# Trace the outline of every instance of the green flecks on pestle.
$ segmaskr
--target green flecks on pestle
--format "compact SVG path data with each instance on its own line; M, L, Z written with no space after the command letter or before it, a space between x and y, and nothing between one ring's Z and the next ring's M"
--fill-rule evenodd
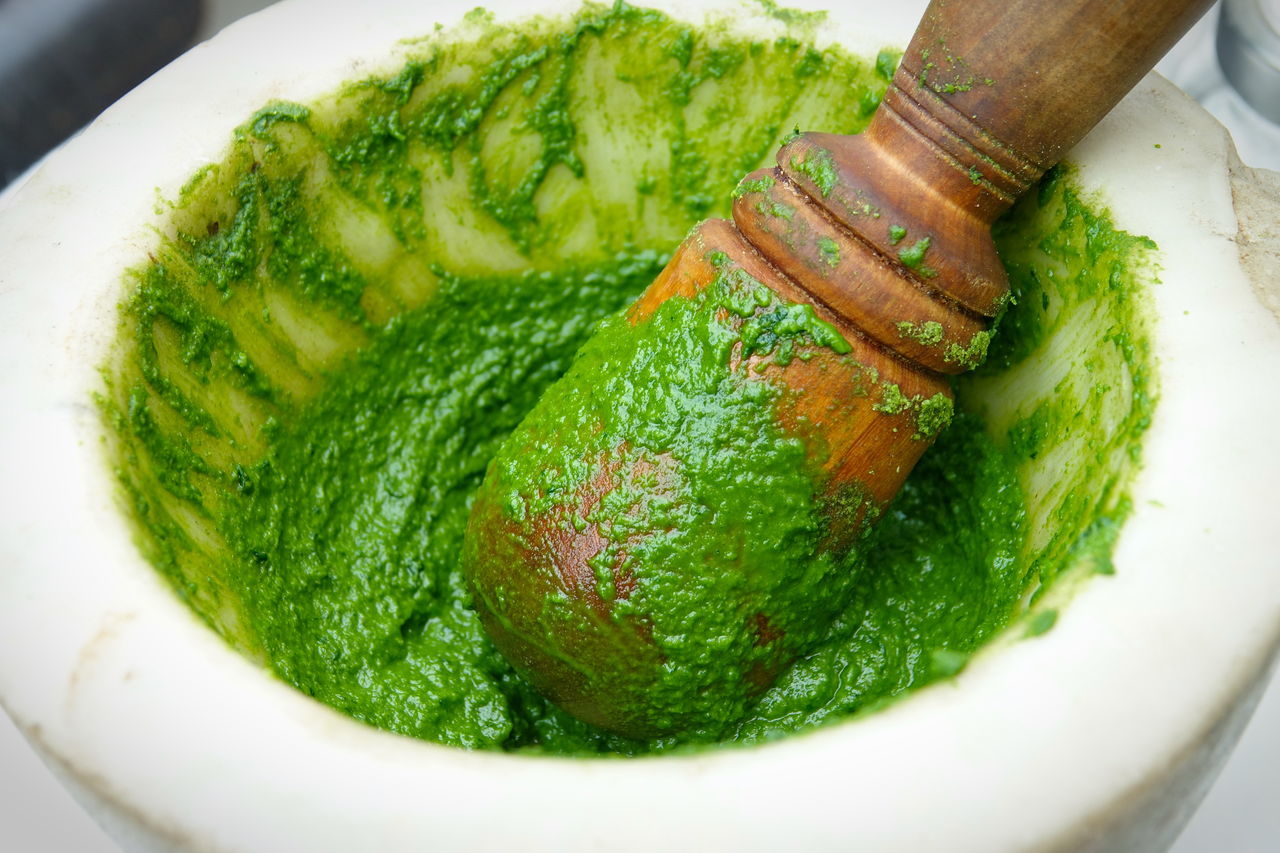
M963 346L957 343L949 344L944 351L943 357L946 362L959 364L967 369L972 369L981 365L986 357L992 336L990 331L979 331L973 335L968 344Z
M919 240L909 247L899 250L898 255L899 259L907 268L920 271L924 269L923 263L931 243L931 237L924 237Z
M835 267L839 265L841 257L839 245L832 239L828 237L819 237L817 243L822 259L828 266Z
M940 343L944 337L944 331L942 325L936 321L927 321L921 324L917 324L910 321L901 321L896 325L900 336L916 342L925 346L934 346Z
M829 196L838 179L834 160L831 154L824 150L816 149L808 151L803 159L792 157L790 161L791 168L810 179L818 189L824 198Z
M772 176L765 175L758 178L749 180L745 179L736 187L733 194L734 198L739 198L745 195L764 192L773 186L775 182Z

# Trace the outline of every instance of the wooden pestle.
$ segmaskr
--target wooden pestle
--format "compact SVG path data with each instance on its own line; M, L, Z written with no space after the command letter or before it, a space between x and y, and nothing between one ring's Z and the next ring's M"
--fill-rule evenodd
M928 403L951 400L948 378L982 362L992 324L1008 300L1008 282L991 236L991 225L1116 104L1210 5L1209 0L932 0L867 131L858 136L803 133L780 148L777 167L748 174L735 194L732 222L712 219L697 226L627 316L633 325L646 321L675 295L692 299L729 267L744 272L786 303L808 303L817 317L839 330L851 352L825 351L767 366L769 379L789 391L776 416L785 432L818 437L821 498L852 510L827 514L832 528L822 546L846 551L865 525L883 510L934 438ZM543 694L583 720L629 736L722 729L805 648L786 633L787 615L762 607L741 620L749 662L737 684L724 688L734 695L722 717L655 688L651 672L682 664L654 646L643 613L619 617L618 603L629 596L635 577L615 577L613 597L599 593L592 561L603 549L600 530L556 513L513 521L509 498L492 467L474 506L463 562L480 616L499 649ZM598 476L584 483L571 498L587 508L600 503L618 460L597 459ZM549 620L547 601L574 618ZM854 394L870 374L879 380L872 391Z

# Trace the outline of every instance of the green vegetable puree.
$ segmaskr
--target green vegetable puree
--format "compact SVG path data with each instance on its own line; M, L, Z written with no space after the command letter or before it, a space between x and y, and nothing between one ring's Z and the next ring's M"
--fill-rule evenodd
M459 572L467 512L491 456L602 320L613 316L645 287L695 220L725 213L738 178L765 163L792 128L853 133L866 123L894 67L892 52L867 60L813 44L814 18L761 17L774 36L745 38L728 22L692 27L647 9L587 7L574 18L499 25L478 11L457 27L403 46L398 67L310 104L268 104L237 131L224 158L197 172L176 199L164 203L148 260L129 273L117 347L104 369L105 442L142 550L188 605L232 645L304 692L374 726L459 746L567 754L636 754L686 748L710 735L637 742L602 733L552 707L511 670L482 632ZM997 227L1016 297L981 369L957 382L957 415L867 541L846 601L808 651L719 740L748 745L867 711L958 670L982 647L1049 631L1075 579L1106 571L1155 395L1143 308L1152 244L1122 232L1057 169ZM787 306L762 306L750 315L762 351L782 358L783 347L762 318ZM792 333L792 355L821 344L809 330Z

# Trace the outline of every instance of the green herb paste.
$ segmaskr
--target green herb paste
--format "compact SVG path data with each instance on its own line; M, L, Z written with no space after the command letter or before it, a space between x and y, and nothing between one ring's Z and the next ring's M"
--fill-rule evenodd
M744 39L727 23L698 28L623 5L507 27L474 13L458 28L411 44L402 67L310 104L268 104L238 130L224 159L199 171L163 212L151 258L130 273L117 348L103 370L106 445L142 550L191 608L232 645L304 692L374 726L458 746L568 754L637 754L693 747L700 736L636 742L601 733L550 706L511 670L482 632L459 572L467 512L491 456L602 320L615 315L646 286L695 220L725 213L738 178L767 162L792 128L856 133L884 90L896 53L866 60L812 45L804 22L769 20L776 37ZM848 600L820 638L721 740L746 745L861 713L957 671L996 635L1024 637L1051 629L1072 579L1110 570L1109 552L1126 510L1124 495L1154 403L1143 294L1152 245L1113 228L1105 213L1079 194L1067 170L1056 170L997 227L1015 298L981 369L957 382L958 414L866 542ZM783 344L760 327L756 345L780 358ZM809 330L792 341L794 352L820 344Z

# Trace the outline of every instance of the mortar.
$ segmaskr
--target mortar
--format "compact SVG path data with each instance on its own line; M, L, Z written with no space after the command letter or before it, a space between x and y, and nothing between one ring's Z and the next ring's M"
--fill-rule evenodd
M1280 353L1265 265L1275 260L1276 178L1240 168L1220 127L1164 82L1152 77L1072 155L1068 181L1090 210L1108 215L1114 230L1155 242L1129 270L1136 285L1077 301L1066 286L1044 285L1045 311L1063 313L1049 341L1013 368L989 370L964 395L1000 436L1055 396L1097 423L1062 432L1018 469L1031 524L1027 547L1047 556L1043 592L1031 581L977 652L946 656L918 688L777 743L628 760L472 753L380 732L321 705L266 673L238 601L200 560L184 560L164 578L138 552L157 553L118 478L135 464L92 400L97 391L126 413L117 305L129 291L124 271L144 269L176 226L193 234L231 169L200 173L208 162L226 162L230 131L255 116L255 146L298 144L296 114L259 108L276 99L315 104L346 81L393 76L431 43L395 43L461 18L464 7L427 11L393 2L372 22L335 5L290 3L265 12L188 55L120 103L7 196L0 226L6 251L4 343L21 409L6 422L6 504L5 642L31 651L0 668L0 699L103 823L130 847L220 849L458 846L643 847L680 835L712 847L844 846L856 842L883 849L1158 849L1175 835L1246 719L1276 644L1280 594L1265 548L1265 474L1278 470L1276 451L1246 441L1278 408L1243 384L1251 369ZM441 291L432 261L473 276L613 251L675 245L694 210L664 203L663 174L645 174L637 148L661 158L655 110L626 113L605 97L583 131L585 194L576 195L566 163L535 196L546 219L579 200L583 230L567 229L521 251L521 219L428 205L427 251L400 253L400 236L356 205L325 208L325 221L384 294L358 302L374 324ZM760 39L817 37L873 59L883 46L905 43L916 14L851 7L820 22L779 13L742 16L731 25ZM322 388L356 335L324 312L273 298L268 311L313 377L292 389ZM1128 364L1119 345L1081 359L1117 317L1116 292L1150 303L1150 354ZM1093 522L1127 516L1109 561L1059 512L1074 492L1097 509ZM249 422L240 444L253 442L262 413L216 380L185 385ZM1148 363L1158 401L1136 459L1125 436L1145 411L1132 403L1132 381ZM842 130L853 117L825 107L817 95L792 107L815 129ZM1040 269L1067 269L1051 253L1079 249L1068 244L1009 261ZM1129 390L1092 403L1090 372L1106 374ZM194 553L215 553L218 537L196 518ZM593 145L618 125L627 157ZM441 170L433 191L465 193L469 186ZM472 19L457 38L493 37L489 22ZM557 805L575 802L571 826ZM280 38L306 29L306 44ZM769 112L745 100L739 111Z

